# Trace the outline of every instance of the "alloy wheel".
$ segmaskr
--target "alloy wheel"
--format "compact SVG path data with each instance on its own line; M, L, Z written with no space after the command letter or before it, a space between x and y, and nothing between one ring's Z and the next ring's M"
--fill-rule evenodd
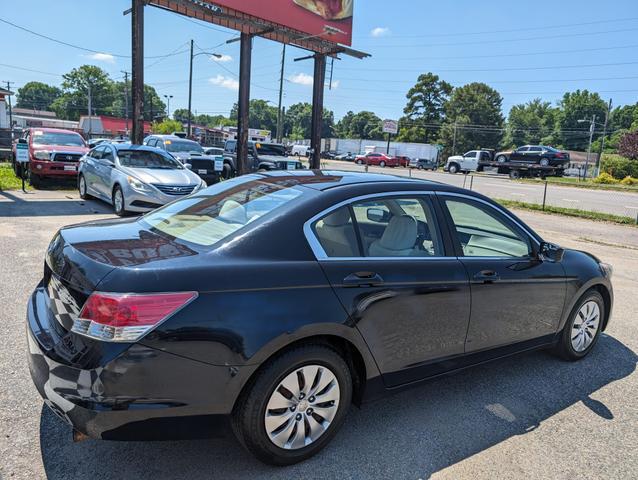
M271 442L282 449L293 450L299 449L310 445L323 435L329 428L338 410L340 398L340 390L338 381L335 375L329 368L319 365L306 365L288 374L273 391L267 404L264 419L264 424L267 435Z
M589 300L582 305L575 317L572 325L571 338L571 345L576 352L582 352L588 348L595 339L600 321L600 307L595 301Z
M86 188L86 183L85 179L83 175L81 175L79 179L79 192L81 197L84 197L86 194L87 193Z
M123 210L124 202L122 191L119 188L115 190L114 197L114 208L115 212L120 212Z

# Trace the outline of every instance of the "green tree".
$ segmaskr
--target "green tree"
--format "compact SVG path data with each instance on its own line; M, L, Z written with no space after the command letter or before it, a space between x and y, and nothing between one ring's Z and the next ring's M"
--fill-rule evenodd
M502 103L502 97L496 90L483 83L471 83L454 89L449 100L444 107L446 119L440 133L439 141L444 145L444 156L452 153L460 153L477 148L498 148L503 137L503 128L504 120L501 109ZM454 135L456 129L456 147L453 152Z
M302 102L291 105L286 111L283 121L283 131L284 137L294 139L309 139L311 136L312 114L312 105L306 102ZM322 117L322 138L328 138L334 136L334 112L324 109Z
M632 128L632 124L636 121L638 121L638 103L631 105L626 105L617 107L612 110L609 120L609 124L610 130L615 131L615 130L624 129L628 130Z
M113 100L109 110L109 115L119 117L124 117L126 113L125 100L128 96L128 108L129 116L132 117L133 108L132 99L132 83L129 81L127 86L124 82L115 82L112 84L113 92ZM158 118L163 118L166 114L166 104L161 100L154 87L144 84L144 120L148 121L152 121Z
M417 83L406 93L407 103L403 111L405 115L400 122L400 130L396 140L402 141L431 143L436 138L439 124L443 121L445 115L444 106L453 90L453 86L442 80L432 72L418 76Z
M88 113L88 97L90 89L93 113L98 115L111 113L114 96L113 83L106 72L97 66L83 65L64 75L62 85L64 93L53 102L51 107L59 117L72 120L78 120L80 116Z
M568 150L578 150L583 151L587 149L589 138L589 122L594 114L598 122L604 119L607 108L607 104L597 93L593 93L586 90L577 90L574 92L565 93L562 99L559 103L559 112L557 116L555 137L560 143L562 147ZM579 122L579 120L586 120L586 122Z
M22 87L17 90L17 101L15 107L38 110L49 110L53 102L62 95L62 91L60 88L40 82L33 81L27 83Z
M365 139L373 139L380 140L385 138L385 135L382 131L382 120L375 113L368 111L363 111L356 113L350 111L335 125L335 131L338 137L342 138Z
M255 99L251 99L249 106L249 128L262 129L270 130L272 133L276 132L277 122L277 108L268 104L267 100ZM238 107L237 102L235 103L230 114L230 119L237 123Z
M160 122L153 122L152 127L152 132L158 134L170 134L174 132L179 132L183 130L182 123L176 120L165 119Z
M550 138L554 129L557 113L557 109L551 106L551 102L545 102L538 98L525 103L513 106L509 114L507 129L507 133L503 142L506 147L526 145L524 144L538 144L545 143L546 139Z

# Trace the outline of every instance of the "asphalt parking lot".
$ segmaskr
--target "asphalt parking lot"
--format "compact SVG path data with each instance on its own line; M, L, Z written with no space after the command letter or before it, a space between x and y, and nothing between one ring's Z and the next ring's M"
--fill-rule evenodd
M478 367L453 376L442 378L358 409L353 407L341 432L323 453L302 464L286 468L267 467L242 450L232 437L195 441L153 443L90 441L72 444L70 428L45 408L33 385L27 368L24 318L28 296L41 277L44 250L57 228L63 225L112 216L110 207L99 202L78 200L76 192L39 192L32 193L0 192L0 239L3 251L0 257L2 346L0 353L0 479L149 478L303 478L484 479L505 478L562 479L638 479L638 376L636 372L638 345L637 307L638 292L638 228L520 211L520 216L547 239L569 247L588 250L614 266L615 307L609 329L590 356L578 363L565 363L544 352L535 352Z

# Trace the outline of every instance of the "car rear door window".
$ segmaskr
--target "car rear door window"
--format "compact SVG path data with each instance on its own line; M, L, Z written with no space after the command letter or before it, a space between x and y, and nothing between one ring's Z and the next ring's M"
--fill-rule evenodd
M433 211L429 200L424 197L402 197L392 198L382 197L354 203L347 207L342 207L329 213L314 224L313 229L316 236L327 257L364 257L377 258L400 257L427 257L444 256L440 236L436 227Z
M467 200L446 199L445 203L452 219L454 228L464 256L469 257L527 257L531 251L531 245L528 237L522 232L515 228L501 215L495 209Z

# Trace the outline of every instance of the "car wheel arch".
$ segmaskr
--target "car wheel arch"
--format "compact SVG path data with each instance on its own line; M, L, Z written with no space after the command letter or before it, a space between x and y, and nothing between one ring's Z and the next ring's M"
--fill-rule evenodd
M603 298L605 305L605 313L602 326L601 331L605 330L611 315L611 311L613 306L612 301L612 294L608 286L603 283L600 278L594 278L584 284L572 297L569 301L566 301L561 320L557 333L561 332L565 326L575 306L591 291L597 291Z
M341 355L349 366L352 376L354 390L353 395L353 403L360 405L363 399L367 381L375 377L380 378L380 372L371 354L362 339L356 340L354 336L335 331L323 333L309 331L302 333L288 334L277 337L259 350L251 359L251 364L259 364L259 367L255 369L245 381L235 401L235 405L246 389L250 387L261 370L273 359L290 349L303 345L322 345L331 348Z

